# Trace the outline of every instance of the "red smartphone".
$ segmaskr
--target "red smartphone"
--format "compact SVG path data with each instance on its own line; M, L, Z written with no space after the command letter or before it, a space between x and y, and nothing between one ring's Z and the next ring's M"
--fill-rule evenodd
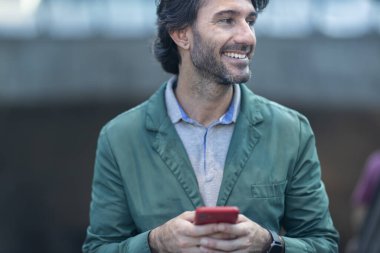
M202 225L212 223L229 223L233 224L237 222L238 215L240 210L236 207L232 206L217 206L215 207L200 207L196 208L195 218L195 222L193 222L197 225Z

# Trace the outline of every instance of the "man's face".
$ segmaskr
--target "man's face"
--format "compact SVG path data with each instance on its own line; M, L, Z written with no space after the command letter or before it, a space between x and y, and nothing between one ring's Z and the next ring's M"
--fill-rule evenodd
M200 75L211 80L221 84L227 85L235 83L243 83L248 81L250 77L250 73L249 64L252 57L256 42L255 34L252 26L256 19L256 12L250 0L204 0L206 1L199 11L197 19L192 28L193 38L193 44L190 50L190 55L194 66Z

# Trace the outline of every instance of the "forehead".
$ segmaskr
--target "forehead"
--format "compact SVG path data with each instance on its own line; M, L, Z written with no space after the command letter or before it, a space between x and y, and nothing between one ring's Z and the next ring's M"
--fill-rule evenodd
M232 10L243 14L247 13L247 14L255 11L254 7L251 0L202 0L202 4L198 12L198 16L201 17L204 15L209 17L219 12L227 10Z

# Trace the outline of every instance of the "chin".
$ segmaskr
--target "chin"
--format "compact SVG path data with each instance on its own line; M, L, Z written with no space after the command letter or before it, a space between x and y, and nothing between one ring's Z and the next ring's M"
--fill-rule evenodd
M251 72L247 72L249 73L246 73L238 75L228 75L220 78L220 82L217 83L220 83L222 85L228 85L244 83L248 82L251 76Z
M224 78L222 79L217 80L217 82L218 84L227 86L229 85L245 83L250 79L248 78L238 78L234 79L228 78L229 79Z
M245 83L250 80L251 75L251 71L249 68L245 68L229 69L224 66L220 67L222 68L217 68L216 71L210 71L206 73L210 75L209 79L216 83L222 85L229 85L236 84Z

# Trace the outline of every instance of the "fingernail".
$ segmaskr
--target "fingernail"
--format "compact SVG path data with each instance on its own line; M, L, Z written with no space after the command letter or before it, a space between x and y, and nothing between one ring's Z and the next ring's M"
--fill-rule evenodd
M200 242L201 245L203 246L207 246L208 242L208 240L204 238L202 238Z

